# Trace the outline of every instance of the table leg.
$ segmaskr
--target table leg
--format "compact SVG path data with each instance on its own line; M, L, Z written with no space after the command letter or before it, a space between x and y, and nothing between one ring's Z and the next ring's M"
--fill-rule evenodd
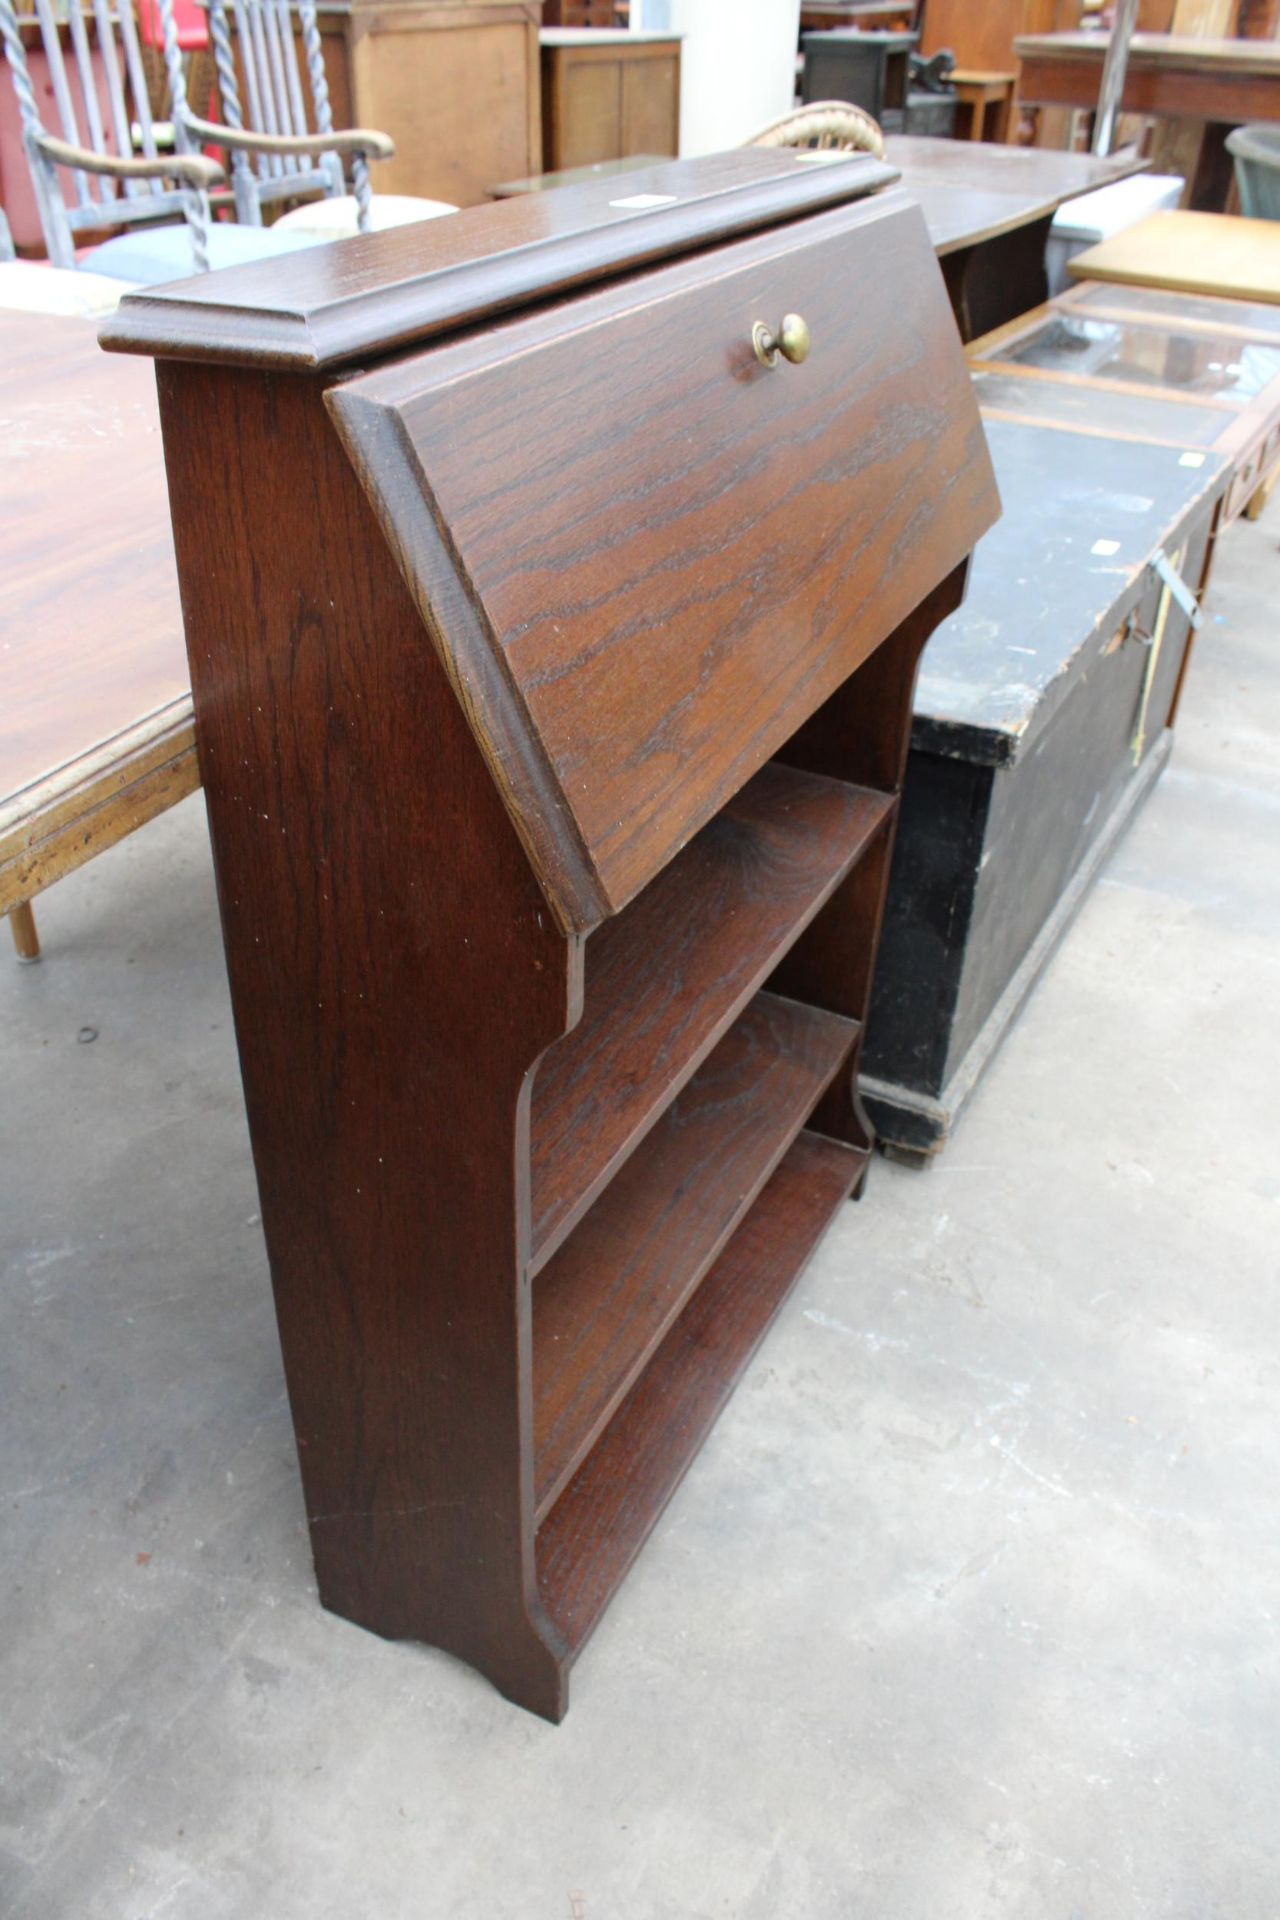
M1280 478L1280 466L1277 466L1255 491L1248 501L1244 509L1244 517L1252 523L1261 517Z
M1011 85L1005 87L1001 93L992 103L994 110L992 117L993 125L991 136L992 141L998 144L1007 144L1010 136L1010 126L1013 98L1013 90Z
M33 962L40 958L40 944L31 903L25 900L12 907L8 914L15 950L20 961Z

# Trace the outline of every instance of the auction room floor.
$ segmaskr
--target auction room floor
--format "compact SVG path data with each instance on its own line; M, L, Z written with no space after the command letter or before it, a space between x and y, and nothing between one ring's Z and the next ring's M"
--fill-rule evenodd
M566 1723L544 1726L443 1654L380 1641L319 1609L315 1596L242 1109L200 796L56 887L38 904L46 960L23 969L0 949L0 1914L19 1920L924 1920L1273 1920L1280 1907L1280 1365L1280 501L1224 539L1170 769L1069 935L942 1158L927 1175L875 1163L866 1201L844 1211L577 1668Z

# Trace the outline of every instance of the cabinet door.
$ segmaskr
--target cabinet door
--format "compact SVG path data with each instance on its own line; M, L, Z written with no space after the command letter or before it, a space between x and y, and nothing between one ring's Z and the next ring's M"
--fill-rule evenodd
M997 512L990 461L940 274L918 207L894 192L695 256L357 377L330 391L329 403L555 911L566 926L588 927L627 902L966 554ZM758 325L775 331L789 312L805 320L811 348L803 363L763 364L752 343Z

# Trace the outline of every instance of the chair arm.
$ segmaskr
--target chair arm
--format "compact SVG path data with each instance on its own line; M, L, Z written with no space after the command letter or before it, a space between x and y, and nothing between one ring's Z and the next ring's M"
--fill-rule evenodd
M149 158L126 157L97 153L62 140L48 133L33 135L34 143L40 152L55 163L93 174L102 175L121 180L157 178L178 180L187 185L205 191L225 179L224 169L216 162L202 155L171 154Z
M389 135L370 129L350 129L310 135L270 135L235 129L196 117L188 113L183 122L185 129L199 139L234 150L278 156L297 155L319 155L330 152L360 154L377 159L393 157L396 145Z

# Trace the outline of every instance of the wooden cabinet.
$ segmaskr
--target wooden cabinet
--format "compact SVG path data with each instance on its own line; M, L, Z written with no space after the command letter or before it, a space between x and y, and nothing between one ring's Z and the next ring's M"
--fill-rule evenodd
M981 0L926 0L921 21L921 48L926 57L944 49L954 52L958 68L1005 71L1015 69L1014 42L1019 35L1073 30L1081 23L1082 0Z
M482 201L492 182L537 171L542 155L538 37L540 0L326 0L321 0L319 15L335 125L377 127L396 139L396 155L376 169L375 190L443 199L465 207Z
M553 172L637 154L676 155L679 143L681 42L679 36L621 31L543 29L541 39L543 167Z
M379 1632L447 1647L539 1714L563 1714L569 1668L835 1210L862 1181L872 1140L854 1090L918 656L931 630L960 600L970 548L998 511L985 440L920 211L865 156L822 169L749 151L653 171L651 204L628 207L611 181L540 195L131 298L106 331L108 345L155 352L201 755L249 1118L320 1593L326 1605Z

